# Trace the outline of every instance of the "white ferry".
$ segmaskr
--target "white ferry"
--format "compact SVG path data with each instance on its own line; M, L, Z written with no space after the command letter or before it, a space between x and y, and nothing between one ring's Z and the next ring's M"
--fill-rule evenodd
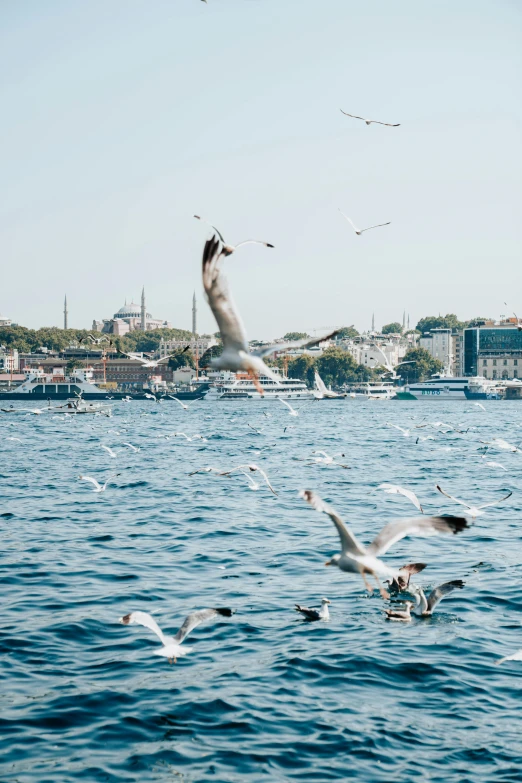
M396 387L390 382L376 383L369 382L349 386L348 398L353 399L384 400L389 400L394 398L396 393Z
M436 399L441 400L494 399L500 399L496 382L479 377L457 377L439 374L435 374L428 381L408 384L397 391L397 399L402 400Z
M98 387L92 380L93 374L91 370L85 369L74 369L70 375L64 375L64 367L57 367L50 371L32 368L25 371L26 379L12 391L5 392L1 395L0 400L67 400L82 397L93 399L106 399L109 393Z
M279 384L267 376L260 376L258 380L264 394L260 394L249 375L245 373L235 373L231 379L217 382L217 388L219 399L226 400L257 399L307 399L315 397L313 392L307 388L306 384L303 380L290 379L277 368L272 368L279 379Z

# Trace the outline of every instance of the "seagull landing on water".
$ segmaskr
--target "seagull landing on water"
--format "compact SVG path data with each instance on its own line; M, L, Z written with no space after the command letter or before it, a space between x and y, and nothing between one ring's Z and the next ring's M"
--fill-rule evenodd
M175 637L165 636L156 622L150 614L144 612L138 611L128 614L120 618L119 622L125 625L133 624L135 623L148 628L158 636L163 645L159 650L154 650L153 654L165 657L169 660L169 663L176 663L177 658L185 655L192 651L193 648L181 647L182 642L191 631L200 624L205 621L218 616L231 617L234 612L228 608L217 608L215 609L206 609L200 610L188 615Z
M278 343L254 352L250 353L246 332L239 313L232 299L226 278L222 270L222 261L227 254L218 238L214 237L205 243L202 260L202 273L204 289L219 329L222 340L223 350L221 355L212 359L209 365L215 369L237 372L246 371L254 383L259 394L264 397L264 391L258 379L258 375L266 375L281 387L280 378L264 363L263 358L275 352L282 352L289 349L315 345L336 335L339 329L326 336L283 343Z
M99 493L105 491L109 483L112 483L114 478L120 475L122 475L119 473L111 475L102 486L96 479L92 477L81 475L77 478L80 480L90 482L95 486L93 491Z
M395 124L387 123L385 122L368 119L356 115L352 115L340 109L341 112L346 116L360 120L364 121L368 126L372 124L379 124L390 127L399 127L401 123Z
M222 243L222 253L226 256L230 255L240 246L248 244L260 244L269 248L274 248L274 245L265 241L249 239L241 242L234 246L226 243L225 239L219 230L213 225L204 219L197 215L194 215L195 218L207 224L215 231Z
M382 227L391 224L391 220L383 224L378 224L362 229L358 229L349 217L346 215L339 209L342 216L349 222L353 229L355 233L359 236L363 233L367 231L378 227Z
M387 484L389 483L383 483L378 486L377 489L382 489L387 494L398 494L402 495L411 501L416 508L422 513L424 513L423 509L417 497L413 491L409 490L397 485Z
M448 494L438 485L436 485L436 489L443 495L458 504L463 506L467 509L467 513L471 518L475 519L476 517L484 515L482 509L494 506L499 504L510 497L514 493L510 492L497 500L480 505L476 507L471 506L464 502Z
M321 606L319 609L315 608L304 607L298 604L295 604L295 610L303 615L308 621L317 621L319 620L326 621L330 618L328 607L331 603L329 599L325 598L321 598Z
M343 571L360 574L370 594L373 590L366 577L367 573L375 579L382 597L389 598L388 592L379 583L379 576L397 578L399 571L388 566L378 557L387 552L392 545L408 535L431 536L445 534L457 534L470 526L468 520L461 517L425 517L400 520L387 524L368 546L364 547L358 541L333 508L312 491L304 490L299 493L316 511L324 513L330 517L338 532L341 544L342 552L333 556L325 565L336 566Z
M409 586L412 575L419 573L427 567L427 564L421 563L412 563L401 567L397 574L396 578L387 581L391 592L400 592L407 591Z
M442 598L456 589L464 589L465 583L461 580L454 580L443 584L433 589L427 600L422 588L418 589L415 595L415 606L412 611L418 616L425 617L431 616L435 608L442 599Z

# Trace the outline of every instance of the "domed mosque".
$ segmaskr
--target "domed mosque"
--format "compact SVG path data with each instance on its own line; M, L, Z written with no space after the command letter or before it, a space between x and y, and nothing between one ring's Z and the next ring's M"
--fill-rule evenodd
M165 320L159 319L155 319L146 311L145 296L145 292L143 287L141 299L141 305L132 302L129 304L125 303L114 315L112 319L105 319L101 321L94 320L92 330L108 334L123 335L135 330L148 331L163 328L172 328L172 324Z

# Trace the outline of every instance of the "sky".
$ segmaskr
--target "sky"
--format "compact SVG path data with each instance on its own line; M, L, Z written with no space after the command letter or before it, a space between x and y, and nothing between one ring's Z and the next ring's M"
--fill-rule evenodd
M393 0L133 0L2 0L0 7L0 141L2 152L0 202L0 313L27 327L63 325L63 295L68 294L70 328L90 328L93 319L109 318L128 300L137 301L145 284L148 312L181 328L190 328L193 290L198 298L198 332L215 332L216 325L202 292L201 253L209 229L192 218L199 213L217 226L230 243L256 237L274 243L274 250L251 244L226 260L227 276L250 339L271 339L293 330L309 332L353 323L361 331L370 327L373 310L377 327L410 313L412 326L423 316L455 311L461 319L522 310L522 132L522 4L517 0ZM391 225L356 236L339 213L339 207L361 227L391 221ZM340 110L401 125L397 128L366 124L341 115Z

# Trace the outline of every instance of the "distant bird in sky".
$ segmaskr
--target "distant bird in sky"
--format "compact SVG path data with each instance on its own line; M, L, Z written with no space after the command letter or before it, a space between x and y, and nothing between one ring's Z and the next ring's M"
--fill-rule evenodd
M511 491L506 495L494 501L482 504L476 507L474 507L448 494L438 485L436 485L436 489L443 495L456 503L465 507L469 516L473 518L484 515L482 509L494 506L499 504L503 501L508 499L513 494Z
M399 520L386 525L367 547L362 546L334 509L312 491L304 490L299 493L316 511L324 513L330 517L338 532L342 549L341 554L334 555L325 565L336 566L343 571L360 574L370 594L372 589L366 577L367 573L375 579L382 597L387 599L389 595L379 582L379 576L397 577L398 572L384 563L378 556L386 553L391 546L408 535L431 536L445 534L457 534L470 526L468 520L462 517L424 517Z
M81 475L77 479L85 481L92 483L95 487L93 491L98 493L106 490L108 484L112 482L114 478L120 475L120 473L111 475L102 486L96 479L92 477Z
M364 121L368 126L372 124L379 124L390 127L399 127L401 123L394 124L373 120L368 119L356 115L352 115L346 112L341 109L340 111L346 116Z
M274 248L274 245L265 241L251 239L243 241L234 246L226 243L225 239L219 230L214 225L197 215L194 215L194 217L210 226L218 235L223 245L222 252L225 256L231 255L238 247L248 244L260 244L266 247Z
M138 624L148 628L158 636L163 645L160 649L154 650L153 654L165 657L172 663L176 663L177 658L185 655L191 652L193 648L181 647L182 642L193 629L206 620L219 616L232 617L233 611L228 608L217 608L200 610L188 615L175 637L165 636L159 626L151 615L140 611L132 612L120 618L119 622L125 625Z
M272 379L277 385L281 385L280 378L263 361L264 357L273 353L285 351L289 349L315 345L336 335L339 329L326 336L270 345L257 351L250 353L246 332L240 315L231 296L226 278L221 268L222 260L226 255L219 240L215 236L205 243L202 261L202 269L203 285L211 308L219 328L223 346L222 354L212 359L209 366L219 370L246 371L254 383L259 394L264 397L264 390L259 382L258 375L265 375Z
M308 621L316 621L320 620L325 621L329 619L329 612L328 607L331 603L329 599L323 597L321 600L321 608L311 608L302 606L298 604L295 604L295 610L302 614Z
M398 494L402 495L411 501L418 510L423 513L423 509L417 497L413 491L409 490L397 485L387 484L389 483L383 483L378 486L377 489L382 489L387 494Z
M359 236L363 233L369 230L379 227L390 225L392 221L389 221L383 224L378 224L362 229L358 229L350 218L342 212L339 207L339 211L344 218L349 222L353 229L355 233Z

